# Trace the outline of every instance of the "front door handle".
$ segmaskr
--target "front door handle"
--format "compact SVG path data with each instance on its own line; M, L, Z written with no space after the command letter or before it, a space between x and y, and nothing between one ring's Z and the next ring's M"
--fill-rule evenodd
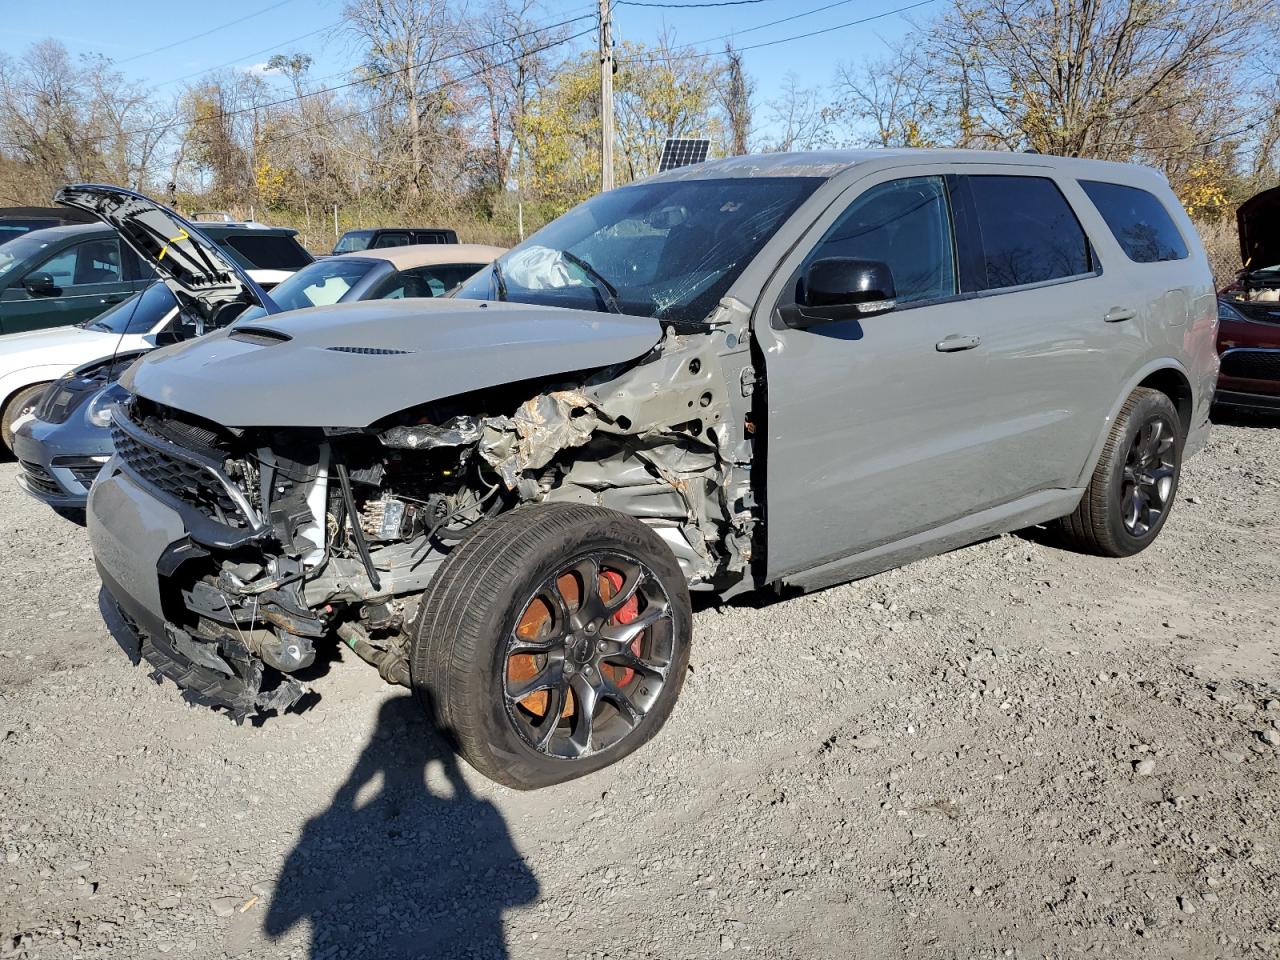
M128 296L125 294L119 294L117 295L106 295L100 298L100 303L105 304L116 304L121 302Z
M1137 314L1136 310L1130 308L1116 307L1112 307L1104 316L1104 321L1108 323L1113 323L1127 321L1135 318Z
M942 353L963 351L975 348L981 344L981 337L953 334L938 342L935 346L937 351Z

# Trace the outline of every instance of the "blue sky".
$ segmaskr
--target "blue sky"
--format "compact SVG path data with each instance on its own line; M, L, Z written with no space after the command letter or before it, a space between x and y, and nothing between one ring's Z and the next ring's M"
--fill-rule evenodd
M102 0L52 0L43 4L13 4L5 10L0 50L15 55L35 41L51 36L62 41L73 54L100 53L111 58L130 76L168 92L207 69L226 64L246 68L266 60L274 52L307 52L315 58L313 77L340 73L356 62L357 50L349 39L326 27L340 19L342 0L223 0L219 4L175 3L159 7L151 0L111 0L110 29L106 29ZM764 123L764 101L775 98L788 71L796 73L802 86L828 89L836 63L876 57L908 27L903 14L848 28L840 25L907 5L909 0L762 0L752 3L710 8L671 9L620 5L615 8L615 38L652 41L665 26L681 45L735 33L739 47L817 31L815 36L745 52L745 64L757 83L757 123ZM544 23L565 19L593 8L589 0L544 0ZM776 26L752 30L757 25L824 7L829 8ZM943 5L936 0L906 16L927 16ZM724 43L718 39L707 47L719 51ZM591 26L586 20L574 28ZM187 39L209 31L206 37Z

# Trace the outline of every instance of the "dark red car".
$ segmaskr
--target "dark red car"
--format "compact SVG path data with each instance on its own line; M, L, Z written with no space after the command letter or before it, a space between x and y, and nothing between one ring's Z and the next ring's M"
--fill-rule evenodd
M1233 285L1220 292L1218 347L1221 363L1215 403L1220 405L1280 411L1280 190L1280 186L1256 195L1239 208L1237 217L1244 268Z

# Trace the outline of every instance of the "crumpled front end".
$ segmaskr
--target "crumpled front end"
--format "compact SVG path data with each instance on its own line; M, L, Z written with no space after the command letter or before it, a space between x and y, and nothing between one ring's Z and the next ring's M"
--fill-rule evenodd
M439 563L479 524L504 511L547 500L592 503L641 518L665 539L693 586L725 592L747 584L757 513L750 486L751 440L743 386L726 369L710 336L669 334L646 358L589 374L508 384L413 407L364 428L227 428L139 396L115 411L115 456L94 486L89 505L91 534L109 605L137 642L138 654L199 702L226 707L236 718L290 707L306 695L308 671L325 645L339 642L376 667L386 681L408 685L409 650L419 603Z

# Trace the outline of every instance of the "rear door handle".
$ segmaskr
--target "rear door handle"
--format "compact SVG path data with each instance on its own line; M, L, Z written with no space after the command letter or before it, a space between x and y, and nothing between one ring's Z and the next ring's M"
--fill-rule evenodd
M1136 317L1136 310L1128 308L1118 307L1112 307L1104 316L1104 321L1108 323L1113 323L1127 321Z
M943 353L964 351L975 348L981 344L981 337L953 334L936 343L935 347L937 351Z

